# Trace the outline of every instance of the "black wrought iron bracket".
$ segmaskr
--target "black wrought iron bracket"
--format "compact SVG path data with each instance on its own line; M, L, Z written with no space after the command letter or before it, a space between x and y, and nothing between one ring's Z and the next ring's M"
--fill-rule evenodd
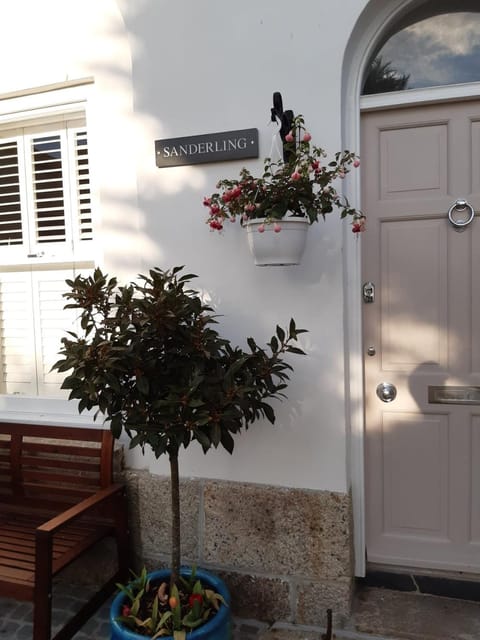
M283 146L283 156L285 161L287 161L291 150L286 149L286 145L285 136L290 132L294 118L294 114L292 110L283 111L283 100L280 92L274 92L273 97L273 106L271 109L271 121L274 122L278 121L280 124L280 131L279 131Z

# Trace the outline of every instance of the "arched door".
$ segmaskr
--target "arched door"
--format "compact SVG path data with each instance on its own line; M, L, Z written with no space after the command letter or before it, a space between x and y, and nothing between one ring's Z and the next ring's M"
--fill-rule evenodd
M438 99L438 89L420 91L421 101L413 104L419 94L411 91L394 100L377 101L376 108L362 114L362 204L368 216L368 230L364 237L362 275L366 285L363 306L365 373L365 481L367 561L379 564L480 572L480 221L474 211L480 211L480 86L457 87L447 98ZM399 90L480 80L478 68L471 64L480 40L474 27L480 25L479 13L463 13L459 4L448 14L444 3L441 16L423 19L436 13L436 5L426 2L422 9L404 18L404 29L398 31L375 56L365 88L365 94Z
M373 287L366 287L364 307L365 385L366 397L366 520L367 560L376 563L480 572L480 218L474 217L468 225L472 210L466 205L455 206L456 200L465 200L480 213L480 99L374 111L362 116L362 149L368 149L368 162L363 163L363 198L368 217L368 230L363 239L363 276ZM374 300L367 295L374 289Z

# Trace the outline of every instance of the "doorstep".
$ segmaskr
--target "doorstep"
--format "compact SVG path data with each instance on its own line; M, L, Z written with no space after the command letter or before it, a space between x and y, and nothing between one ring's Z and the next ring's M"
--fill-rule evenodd
M459 580L457 576L430 576L424 580L417 576L413 587L408 575L403 574L395 576L369 576L369 580L358 581L351 616L343 629L337 628L334 621L334 638L340 640L480 640L480 601L476 599L477 589L477 580ZM325 640L324 629L281 624L276 624L258 636L258 640ZM419 585L428 590L442 594L438 595L422 592ZM467 595L471 600L463 599ZM442 595L448 593L449 597Z
M289 625L279 624L273 626L268 630L258 636L258 640L325 640L325 631L320 629L295 625ZM397 638L360 633L360 632L345 630L334 630L333 639L336 640L402 640Z
M476 575L457 572L453 573L439 572L432 571L429 573L406 569L401 571L387 570L383 568L369 568L365 578L359 580L359 584L370 587L376 587L392 589L398 591L405 591L460 599L480 602L480 576Z
M391 589L366 586L359 586L356 591L352 615L348 625L355 631L380 637L411 640L478 640L480 636L480 602L427 594L416 591L400 591Z

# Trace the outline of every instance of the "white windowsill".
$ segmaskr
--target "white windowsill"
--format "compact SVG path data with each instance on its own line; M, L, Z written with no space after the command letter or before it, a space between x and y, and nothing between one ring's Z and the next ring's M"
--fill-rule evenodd
M0 421L16 423L26 423L52 425L82 426L98 428L102 426L103 421L101 417L94 421L94 411L79 414L77 408L78 402L59 398L46 398L18 395L0 395Z

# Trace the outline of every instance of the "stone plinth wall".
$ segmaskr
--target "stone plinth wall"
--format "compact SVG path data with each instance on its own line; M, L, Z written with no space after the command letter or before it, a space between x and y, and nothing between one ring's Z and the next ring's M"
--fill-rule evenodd
M225 579L233 595L233 612L236 616L264 621L281 621L300 624L325 625L326 609L332 608L337 626L349 615L353 581L352 550L351 502L349 495L334 492L306 490L208 480L181 480L182 510L182 561L214 570ZM126 471L125 476L130 491L132 510L132 533L139 564L145 563L148 569L168 566L170 554L170 491L168 478L144 472Z

